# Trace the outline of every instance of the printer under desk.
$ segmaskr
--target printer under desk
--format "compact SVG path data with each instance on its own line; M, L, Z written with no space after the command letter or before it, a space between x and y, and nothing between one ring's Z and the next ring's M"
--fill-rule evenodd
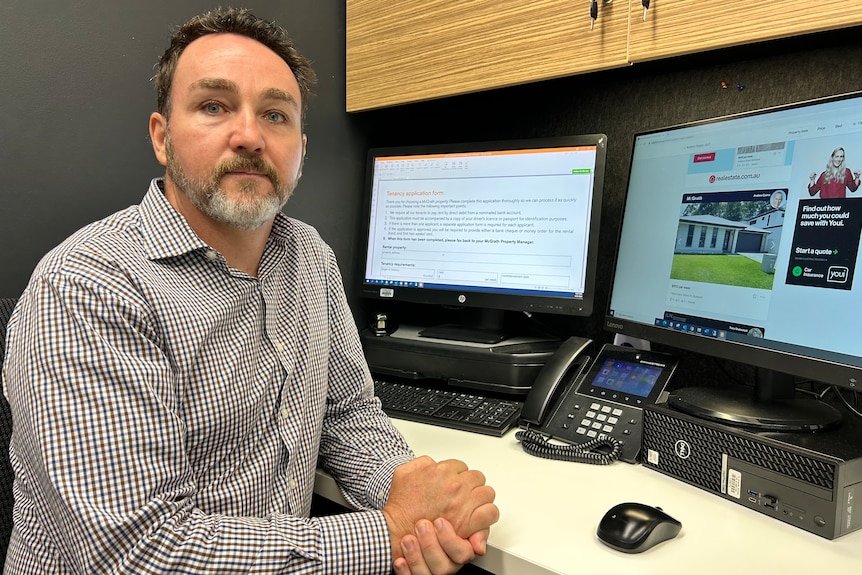
M402 325L390 335L377 336L368 330L361 331L362 345L370 370L374 373L412 380L431 379L442 381L454 387L510 396L517 399L525 397L540 370L563 341L550 337L523 336L513 337L494 344L478 343L423 337L419 335L420 326Z

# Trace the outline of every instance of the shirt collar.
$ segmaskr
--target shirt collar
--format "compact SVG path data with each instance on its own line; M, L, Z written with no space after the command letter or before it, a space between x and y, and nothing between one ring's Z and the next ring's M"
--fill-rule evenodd
M175 257L198 250L211 249L194 231L183 216L170 204L163 192L164 179L156 178L151 181L148 191L140 205L141 220L144 231L143 240L149 258L154 260ZM290 236L291 220L279 211L275 218L270 236L270 243L285 244Z

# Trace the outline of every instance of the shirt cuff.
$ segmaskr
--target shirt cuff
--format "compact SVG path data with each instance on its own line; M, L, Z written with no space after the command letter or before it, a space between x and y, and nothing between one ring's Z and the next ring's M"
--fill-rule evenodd
M392 549L388 526L383 511L350 512L318 518L325 547L323 573L335 575L390 575L392 568Z
M366 494L366 498L373 508L378 509L382 509L388 498L389 492L394 471L397 467L412 460L415 456L408 454L404 454L391 458L379 467L371 478L367 486Z

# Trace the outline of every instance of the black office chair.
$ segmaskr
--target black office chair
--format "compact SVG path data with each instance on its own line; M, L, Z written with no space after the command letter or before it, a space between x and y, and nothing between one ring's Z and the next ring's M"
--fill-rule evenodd
M9 459L9 445L12 432L12 417L10 407L4 395L0 392L0 570L5 563L6 554L12 528L12 513L14 501L12 490L14 476ZM0 299L0 369L5 355L6 327L17 300L13 298Z

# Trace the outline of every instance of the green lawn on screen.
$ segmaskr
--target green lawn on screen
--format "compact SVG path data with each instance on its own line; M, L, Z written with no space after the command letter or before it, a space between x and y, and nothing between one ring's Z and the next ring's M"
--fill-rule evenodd
M673 260L671 275L672 279L765 289L771 289L774 275L766 273L761 270L761 263L741 255L723 255L675 254Z

